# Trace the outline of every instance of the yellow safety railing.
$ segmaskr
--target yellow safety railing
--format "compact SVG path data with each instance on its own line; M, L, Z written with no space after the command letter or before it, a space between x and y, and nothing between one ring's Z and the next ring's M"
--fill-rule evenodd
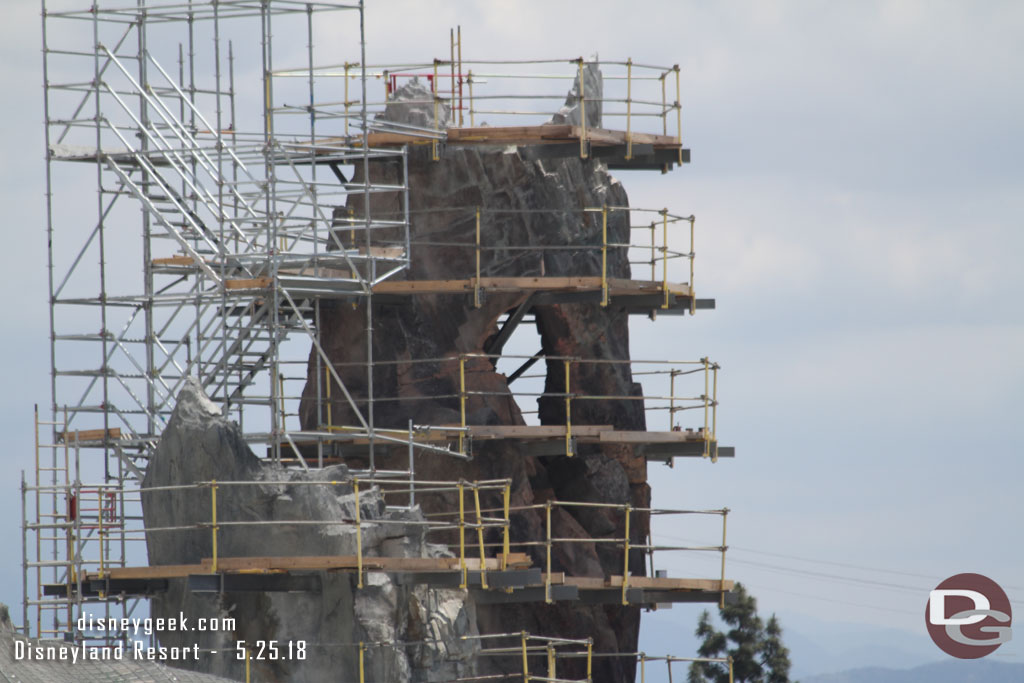
M607 260L608 238L607 232L608 210L608 206L602 206L602 241L601 256L602 260L601 269L601 287L602 291L601 306L606 308L608 304L608 289Z
M627 112L626 117L627 121L626 132L626 141L627 147L625 160L632 160L632 60L630 57L627 61L627 93L626 100Z
M564 385L565 401L565 436L566 456L570 458L573 454L572 441L571 414L572 407L571 374L572 360L568 359L563 360L565 375Z
M579 98L580 112L580 126L581 130L580 139L580 157L584 159L588 157L587 142L587 131L586 104L584 68L584 61L582 57L577 60L578 72Z
M540 278L599 277L594 286L600 290L600 305L605 308L609 303L614 279L626 278L625 264L650 267L649 283L662 291L661 309L669 308L673 295L690 297L690 313L695 313L694 264L695 216L674 213L665 208L657 209L604 205L573 210L535 210L499 209L479 206L446 208L444 221L453 225L472 221L473 232L466 240L458 237L412 237L407 244L428 257L433 249L442 250L447 265L446 280L466 279L474 307L480 308L487 281L486 273L520 252L544 256L566 251L595 254L594 262L581 261L574 269ZM518 215L536 219L580 220L583 232L593 230L594 238L563 244L539 244L524 232L522 242L516 242L516 233L490 226ZM470 258L467 263L452 258L451 250L465 247ZM405 241L378 241L380 247L406 247ZM430 211L418 217L418 211L411 211L412 221L431 221ZM648 231L650 239L633 240L633 231ZM599 214L600 225L595 219L592 229L587 215ZM680 259L688 262L683 268L669 267ZM687 241L689 246L684 250L671 243ZM675 229L685 227L688 234L679 236ZM612 218L620 218L614 236ZM628 228L622 225L622 215L628 216ZM575 282L576 287L584 286L582 282Z
M357 477L353 481L353 485L355 508L357 543L357 588L363 588L363 565L362 542L362 528L361 509L359 497L359 481Z
M272 108L273 115L305 116L312 107L321 117L345 119L348 137L347 119L361 116L361 108L352 106L365 102L370 119L383 112L400 80L424 78L430 81L430 95L421 104L433 104L435 125L423 131L423 142L430 142L437 160L437 140L442 132L438 123L442 106L450 105L452 126L462 127L466 123L464 113L467 109L469 127L475 128L477 115L486 115L491 126L538 125L547 121L561 106L574 81L578 83L580 158L588 158L592 127L587 118L587 110L597 109L601 128L623 130L627 161L632 158L637 134L654 135L660 144L680 144L682 137L680 65L662 66L639 63L629 57L624 60L586 60L581 57L544 60L463 60L461 32L452 33L447 57L408 63L366 64L367 82L383 81L385 97L379 99L372 93L359 94L363 69L358 62L302 69L279 69L272 72L272 78L344 79L344 100L311 102L308 106L286 104ZM592 92L585 86L588 69L599 71L602 85L601 92ZM669 118L675 117L674 136L669 134ZM673 76L675 92L670 95L669 78ZM445 88L439 86L446 70L448 76ZM683 160L681 146L678 161Z
M217 510L217 487L216 479L210 483L211 501L211 513L212 571L216 574L218 567L217 563L218 557L218 547L217 543L218 539Z
M563 435L565 456L573 457L578 437L574 412L579 410L579 402L639 402L645 412L665 411L667 415L667 431L684 431L677 417L682 413L699 411L703 419L685 430L694 436L686 441L703 441L703 455L717 462L717 380L719 365L706 357L698 360L594 359L552 355L543 356L549 365L549 370L528 373L528 369L539 357L513 354L466 353L448 357L374 361L377 366L408 367L425 364L434 365L438 374L447 374L446 367L451 367L450 375L457 378L458 385L449 393L423 393L398 397L375 397L374 404L383 407L398 401L458 402L458 425L417 428L434 434L449 433L456 443L456 454L468 454L473 426L469 424L469 415L482 402L498 399L560 401L564 411ZM601 372L599 366L628 368L633 380L644 380L648 393L637 395L632 393L590 394L580 391L577 375L592 376ZM478 373L494 374L493 365L502 362L521 363L522 367L514 373L517 380L547 380L556 363L560 365L561 391L539 390L533 385L508 385L507 389L483 390L474 387ZM379 428L375 431L383 441L388 440L395 445L412 440L415 447L430 448L429 444L417 440L417 435L401 429ZM331 419L332 398L328 396L328 423L320 427L331 433L358 435L365 432L365 428L353 425L335 425ZM332 370L365 365L356 362L333 363ZM521 404L520 411L524 416L537 413L535 409ZM355 404L366 403L365 398L353 398ZM485 359L489 362L484 366L478 362ZM328 387L333 383L328 375ZM703 374L703 385L698 383Z
M669 681L673 679L673 665L691 665L695 663L723 665L730 681L734 680L733 657L688 657L668 655L652 655L645 652L595 652L592 638L583 639L542 635L521 631L517 632L468 635L459 637L462 642L475 644L473 651L475 658L506 660L510 663L504 667L507 673L500 678L515 678L526 683L535 681L549 683L592 683L595 660L608 659L628 660L636 663L640 683L646 683L651 664L665 663ZM371 651L390 650L403 652L410 646L443 646L451 644L435 637L412 641L374 641L311 643L309 647L320 647L333 649L347 648L355 651L359 679L360 683L367 683L367 669ZM584 661L585 678L567 678L565 673L559 675L559 663ZM494 675L469 675L454 680L464 682L492 680ZM251 653L246 649L246 681L251 680ZM533 673L530 661L543 664L542 672Z
M475 243L476 247L475 252L475 274L473 290L474 296L474 306L478 309L481 305L480 287L481 279L481 210L478 206L475 213Z
M433 116L435 133L439 135L440 129L440 124L439 109L441 101L438 91L438 68L441 60L434 59L433 64L433 78L431 82L433 98ZM432 160L437 161L440 159L439 154L439 147L436 135L431 141L432 151Z
M507 479L476 481L412 481L399 478L381 478L370 480L354 477L347 481L290 481L289 486L328 486L351 485L355 510L352 519L309 520L222 520L219 515L220 492L247 486L265 486L268 482L250 481L206 481L193 484L142 488L138 493L209 488L211 508L209 521L165 527L151 527L138 530L139 535L150 539L164 532L179 532L189 529L210 528L212 555L210 563L212 573L222 572L219 550L220 530L256 526L318 526L349 525L355 527L356 553L353 564L357 575L357 588L363 588L365 571L382 571L380 567L367 559L363 542L363 525L420 524L427 533L456 533L453 551L462 589L469 588L469 571L479 572L481 588L489 589L488 567L508 570L513 547L540 557L543 564L544 601L552 603L556 546L568 544L610 544L622 549L622 571L620 588L622 604L630 604L631 566L643 566L642 556L650 557L652 574L654 555L669 552L721 552L719 602L724 605L725 591L725 554L727 550L727 508L707 510L670 510L613 503L548 500L542 503L514 506L510 504L512 481ZM633 540L636 515L642 520L665 515L716 515L722 517L721 545L693 546L671 546ZM422 521L380 518L364 519L361 508L361 496L368 481L387 500L391 496L406 497L411 486L420 494L455 494L454 512L437 511L425 514ZM556 536L554 525L555 508L566 510L590 508L621 516L622 535L597 538L575 538ZM542 514L543 538L511 538L512 517L531 511ZM471 568L469 557L471 550L467 532L474 532L478 567ZM467 509L465 496L468 488L473 494L472 509ZM483 493L489 494L492 507L484 507ZM488 559L489 552L500 553L500 558ZM135 531L125 530L125 537Z
M466 525L464 503L464 484L461 480L457 485L458 489L458 494L459 520L458 524L459 534L459 567L461 574L461 579L460 588L467 588L468 584L468 567L466 561L465 527Z
M721 568L720 579L723 590L720 591L720 596L719 607L724 609L725 601L725 593L724 589L725 573L725 567L727 544L727 517L730 510L727 508L722 508L722 523Z

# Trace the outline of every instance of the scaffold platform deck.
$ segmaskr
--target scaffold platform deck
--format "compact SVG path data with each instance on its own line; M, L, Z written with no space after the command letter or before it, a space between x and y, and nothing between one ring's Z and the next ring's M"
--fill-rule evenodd
M81 588L83 599L119 594L150 595L167 590L170 580L186 578L189 589L195 592L243 591L282 592L293 591L318 592L321 588L320 572L387 573L400 583L470 588L485 602L579 601L591 604L626 604L645 605L676 602L718 602L733 589L733 581L719 579L615 576L603 577L570 576L562 572L548 573L530 566L525 554L511 553L504 569L500 558L486 558L482 572L479 559L466 558L461 568L459 558L416 558L337 556L237 557L218 558L216 565L210 557L197 564L110 568L103 572L91 572L82 577ZM62 595L77 591L77 582L70 586L63 584L49 584L44 587L44 595Z

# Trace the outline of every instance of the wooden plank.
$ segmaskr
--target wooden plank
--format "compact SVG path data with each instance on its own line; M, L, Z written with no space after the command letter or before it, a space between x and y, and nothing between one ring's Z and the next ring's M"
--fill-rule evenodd
M369 147L403 145L409 143L424 142L429 143L431 139L421 136L396 132L372 132L368 134L368 143ZM361 147L361 140L353 140L350 145L356 147ZM322 154L330 154L338 150L324 149Z
M621 443L625 444L648 443L672 443L699 442L703 441L702 435L696 432L672 431L657 432L639 431L609 431L600 433L599 440L604 443Z
M588 127L586 132L588 140L593 144L602 146L623 145L627 143L625 131L600 128L592 128ZM673 136L653 134L633 131L630 135L634 144L649 144L661 148L680 147L680 140ZM578 140L582 133L582 127L573 125L572 137Z
M341 568L356 568L358 564L358 557L354 556L299 556L263 557L230 557L218 558L217 567L219 571L241 571L258 569L273 570L321 570ZM212 570L213 563L212 558L203 558L202 565L208 573ZM368 568L380 568L379 564L370 561L370 558L363 558L363 567Z
M733 588L734 582L730 580L723 582L717 579L669 578L643 577L631 577L628 583L630 587L658 590L673 591L677 590L717 592L724 590L728 591ZM608 583L609 587L621 587L623 582L621 574L609 578Z
M352 272L346 269L330 268L322 266L314 267L312 263L307 266L302 268L294 267L283 267L278 270L279 275L284 276L292 276L327 279L352 279Z
M195 264L193 257L185 255L174 255L176 256L158 258L152 259L152 264L155 266L190 266Z
M109 569L107 573L111 579L135 579L158 578L179 578L186 577L191 574L206 573L202 564L184 564L182 565L164 565L133 567L115 568ZM105 578L99 574L89 574L89 578L100 579Z
M120 428L111 428L107 430L100 429L82 430L78 430L66 433L62 432L57 433L58 439L66 443L72 443L77 440L79 442L85 442L102 441L106 439L117 440L122 439L122 433Z
M565 576L563 582L567 585L572 585L582 589L586 589L595 590L609 587L604 577L587 577Z
M550 575L550 583L554 585L562 585L570 582L570 580L576 577L568 577L562 572L552 572ZM545 572L541 572L541 583L547 583L547 578L549 575Z
M486 426L469 426L469 433L475 439L543 439L564 437L566 430L564 426L552 425L535 426L527 425L495 426L490 425ZM572 425L572 436L583 437L598 437L601 433L612 429L612 425Z
M600 277L490 277L480 279L480 288L490 291L506 291L513 292L539 290L592 290L601 287ZM390 280L379 283L374 287L374 293L455 293L472 291L474 286L473 278L460 280Z
M531 141L540 142L544 140L555 140L560 141L571 140L573 136L572 126L563 124L545 124L530 126L488 126L469 128L447 128L447 140L451 143L507 143L515 141Z
M449 128L431 133L417 134L388 131L377 131L368 133L368 145L372 147L387 147L408 144L430 144L435 137L450 144L539 145L557 143L578 142L583 132L581 127L565 124L542 124L526 126L490 126ZM288 146L293 153L307 154L311 151L318 156L328 156L338 153L340 148L362 147L361 138L326 137L318 139L314 144L298 144ZM626 131L590 127L586 131L586 137L594 146L626 145ZM673 136L631 131L630 136L634 144L647 144L662 149L680 147L680 140Z
M379 294L431 293L436 294L465 292L471 290L470 280L387 280L376 284L373 288L373 292Z
M261 570L328 570L335 569L352 570L357 568L359 564L358 557L353 555L329 556L233 557L218 558L218 570L227 572ZM460 568L459 558L412 558L363 556L362 565L365 570L390 571L435 571L456 570ZM465 562L468 570L480 570L480 557L466 557ZM496 570L500 568L500 561L496 558L486 558L484 570ZM207 573L212 572L212 558L204 558L201 565ZM528 560L524 554L522 558L516 558L518 567L525 561L529 567Z
M496 292L568 291L596 291L601 289L601 278L596 276L586 277L494 277L480 278L480 289ZM474 287L474 279L467 278L452 280L388 280L375 285L373 291L379 294L440 294L470 292ZM613 279L608 282L610 296L624 296L637 293L650 294L662 292L662 283L658 281L647 281L620 279ZM692 293L687 285L676 283L668 283L669 293L679 296L688 296Z
M241 279L234 279L224 280L224 287L229 290L252 289L262 289L270 286L272 279L267 277L259 277L261 278Z
M532 561L526 553L518 552L510 552L508 556L508 561L506 566L509 568L527 568L532 566ZM496 560L500 563L503 556L503 553L498 553Z
M404 257L405 253L405 249L401 246L379 247L370 247L369 253L371 257L380 258L387 258L391 259ZM357 248L357 252L364 257L367 253L367 248L364 246ZM344 229L342 226L335 229L340 230Z

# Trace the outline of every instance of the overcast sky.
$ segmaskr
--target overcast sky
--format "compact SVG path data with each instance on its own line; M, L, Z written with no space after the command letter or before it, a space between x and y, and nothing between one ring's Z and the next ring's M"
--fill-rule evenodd
M736 461L679 463L671 470L653 464L655 504L665 507L730 507L728 575L749 585L764 610L901 629L921 635L926 593L943 578L959 572L982 572L1003 585L1018 609L1024 609L1024 419L1024 325L1022 321L1024 217L1024 5L1012 2L539 2L443 2L371 0L366 14L370 61L427 60L448 55L448 27L462 24L465 59L600 56L682 66L685 145L692 149L692 164L670 174L620 173L634 206L667 207L698 216L697 276L699 296L716 298L719 308L690 318L633 321L634 357L711 357L721 363L719 437L738 451ZM40 26L36 2L7 2L0 27L4 110L2 192L6 221L4 375L1 418L8 445L1 536L8 558L0 562L0 601L20 605L18 470L32 466L32 404L49 405ZM674 574L715 575L715 559L666 559ZM657 528L668 538L694 539L693 528ZM1020 639L999 650L1010 661L1022 661ZM339 47L339 60L359 58L353 45ZM660 612L648 628L672 622ZM673 613L689 629L689 611Z

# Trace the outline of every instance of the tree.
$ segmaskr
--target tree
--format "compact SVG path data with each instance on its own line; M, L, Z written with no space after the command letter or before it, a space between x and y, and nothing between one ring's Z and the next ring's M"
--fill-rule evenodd
M702 614L695 633L702 641L697 654L703 658L720 658L731 657L733 665L733 682L738 683L789 683L790 662L788 649L782 643L782 629L775 615L770 618L766 627L757 613L756 599L747 593L742 584L737 583L734 590L735 599L720 610L720 618L729 628L726 634L716 630L707 611ZM688 683L730 683L728 665L714 662L694 662L689 669Z

